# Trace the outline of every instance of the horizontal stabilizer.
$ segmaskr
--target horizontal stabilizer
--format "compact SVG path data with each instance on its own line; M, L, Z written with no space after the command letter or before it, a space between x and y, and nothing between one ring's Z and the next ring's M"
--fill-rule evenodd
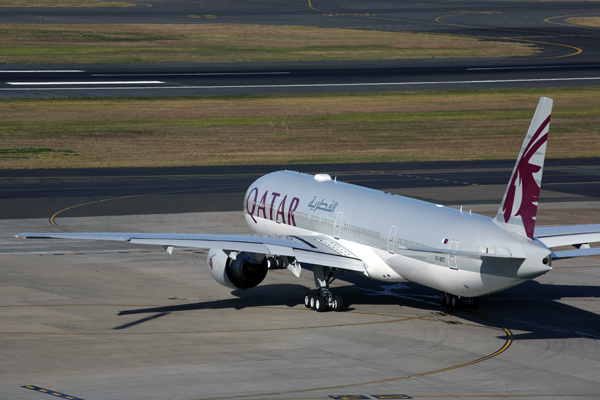
M555 260L573 258L577 257L594 256L600 255L600 248L588 248L584 249L577 249L573 250L557 251L552 253L552 259Z
M550 227L536 227L535 234L536 238L550 248L569 245L579 245L588 243L600 242L600 225L597 224L593 225L556 226Z

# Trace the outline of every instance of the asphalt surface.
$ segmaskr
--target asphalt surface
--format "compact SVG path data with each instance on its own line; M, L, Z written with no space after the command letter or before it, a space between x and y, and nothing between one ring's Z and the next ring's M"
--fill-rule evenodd
M374 30L422 32L470 36L488 40L502 40L529 43L542 48L543 54L532 58L424 60L359 61L348 62L165 64L2 65L0 69L0 97L146 96L364 92L381 91L526 88L597 86L600 79L600 45L598 29L575 26L565 22L568 17L600 15L595 2L544 2L478 1L444 2L415 0L399 2L393 1L361 2L353 0L328 2L226 1L181 2L173 1L139 3L136 8L0 8L0 22L21 23L153 23L192 24L233 23L312 26Z
M342 181L381 190L391 191L428 201L445 204L488 204L498 207L514 165L514 160L501 161L397 163L367 164L290 165L175 168L60 170L0 170L0 219L49 218L59 212L61 217L76 216L131 215L226 211L241 211L245 192L254 180L269 172L286 169L309 173L328 173ZM544 171L541 202L596 201L600 199L600 159L547 160ZM470 188L481 190L472 200L451 197L452 188Z

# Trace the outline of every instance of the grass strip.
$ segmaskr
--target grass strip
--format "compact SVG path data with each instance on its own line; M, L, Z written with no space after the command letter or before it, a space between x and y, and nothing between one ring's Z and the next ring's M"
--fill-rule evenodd
M576 25L595 28L600 28L600 17L573 17L565 19L565 22Z
M318 95L268 95L264 96L64 99L5 99L1 104L0 149L70 149L63 152L20 152L28 158L2 158L0 168L62 168L277 164L312 163L505 159L515 159L540 96L549 96L555 100L547 154L548 158L596 157L600 143L600 105L597 101L600 87L587 88L475 91L410 92Z
M531 44L484 41L468 37L400 32L371 31L294 26L276 26L199 23L174 25L132 24L0 24L0 63L125 63L148 62L250 62L352 60L440 58L512 57L537 55L541 51Z

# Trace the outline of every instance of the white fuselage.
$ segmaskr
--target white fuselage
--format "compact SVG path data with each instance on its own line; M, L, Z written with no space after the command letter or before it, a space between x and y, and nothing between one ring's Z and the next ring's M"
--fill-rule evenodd
M244 203L245 219L252 230L259 234L308 236L323 235L335 240L364 261L369 278L392 282L411 281L459 296L473 297L502 290L541 275L551 268L541 261L550 255L550 250L541 243L509 232L497 225L491 218L438 205L331 180L318 181L313 176L296 172L282 171L267 175L254 182L247 191ZM499 257L484 259L463 253L475 253Z

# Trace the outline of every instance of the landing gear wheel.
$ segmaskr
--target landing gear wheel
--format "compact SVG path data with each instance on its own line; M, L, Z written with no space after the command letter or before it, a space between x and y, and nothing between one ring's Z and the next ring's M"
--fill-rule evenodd
M332 293L327 291L323 293L317 293L313 291L310 291L305 294L304 303L305 307L319 312L323 312L331 310L338 312L345 310L345 305L341 296L332 294Z
M475 297L466 299L467 301L467 306L472 309L476 309L479 308L479 299L478 297Z
M445 305L449 306L449 307L451 306L452 298L453 296L451 294L447 293L445 295Z
M456 296L452 295L451 298L451 307L454 309L456 309L459 304L460 299Z
M334 295L334 303L333 308L336 312L340 312L344 310L344 304L341 296L338 295Z
M327 303L324 297L320 295L316 295L318 296L315 296L315 310L318 312L323 312L327 310Z
M447 304L446 299L446 294L444 292L440 292L439 295L439 300L441 305L443 306Z
M306 308L311 308L311 300L312 294L311 292L307 292L304 298L304 304Z
M310 308L313 310L317 309L316 308L316 299L314 294L312 293L309 294L310 300Z

